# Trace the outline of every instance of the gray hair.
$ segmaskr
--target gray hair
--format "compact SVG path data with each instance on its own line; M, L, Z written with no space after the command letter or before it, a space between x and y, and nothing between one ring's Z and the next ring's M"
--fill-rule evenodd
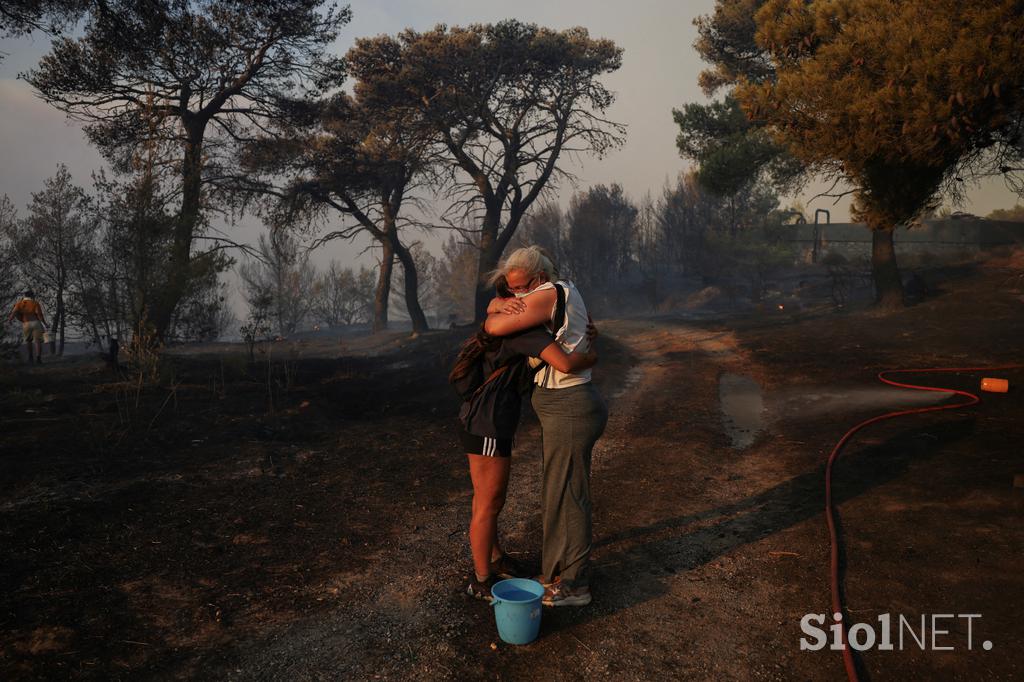
M558 272L554 265L553 260L545 249L535 244L517 249L504 258L499 264L497 268L489 274L487 280L490 285L494 285L498 280L506 276L511 270L524 270L531 279L542 273L546 275L549 281L555 281L558 277Z

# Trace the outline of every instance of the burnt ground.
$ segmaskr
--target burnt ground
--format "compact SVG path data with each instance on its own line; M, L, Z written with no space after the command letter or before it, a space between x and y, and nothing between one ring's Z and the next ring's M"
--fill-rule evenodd
M470 502L469 476L453 430L457 405L443 375L462 332L433 332L412 340L393 334L339 347L279 344L251 365L239 348L166 355L157 380L142 381L131 371L115 374L96 359L68 359L33 369L3 366L0 501L0 679L648 679L840 679L843 673L839 651L800 651L800 617L829 611L828 540L823 517L823 463L834 442L855 422L903 403L877 390L876 372L885 368L988 365L1019 361L1024 327L1024 286L1018 261L932 272L940 294L897 314L820 308L696 321L671 316L603 321L597 383L610 403L611 422L594 455L595 602L584 609L545 610L540 640L519 648L498 641L490 609L459 592L470 567L466 533ZM936 643L953 651L922 650L906 635L903 650L866 652L859 657L864 679L1021 679L1024 630L1017 612L1024 601L1024 491L1012 482L1024 469L1024 370L998 372L1011 380L1011 391L971 408L907 417L869 427L846 447L834 478L844 542L844 581L849 619L876 625L885 612L920 624L921 614L974 614L972 650L967 649L965 619L940 620ZM521 432L503 524L506 548L536 563L539 544L539 431L531 416ZM734 449L719 408L719 381L726 374L750 377L764 391L764 425L747 448ZM914 380L970 390L982 375L966 372Z

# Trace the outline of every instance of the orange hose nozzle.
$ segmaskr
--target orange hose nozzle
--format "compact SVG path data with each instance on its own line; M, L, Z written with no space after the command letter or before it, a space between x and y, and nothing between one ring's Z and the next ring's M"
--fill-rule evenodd
M1008 380L997 378L982 378L980 387L982 391L1000 393L1006 393L1008 390Z

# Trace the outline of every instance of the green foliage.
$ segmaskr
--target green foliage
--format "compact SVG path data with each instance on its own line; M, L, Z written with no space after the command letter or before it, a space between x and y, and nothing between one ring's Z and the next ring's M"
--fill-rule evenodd
M741 81L759 83L771 80L774 76L774 67L767 52L757 42L755 38L757 27L754 16L766 0L718 0L712 15L698 17L694 22L699 36L694 45L701 58L711 66L699 75L699 84L709 97L723 87L730 87Z
M345 227L322 236L317 245L333 239L350 239L359 233L368 233L388 253L397 255L402 264L404 305L418 331L428 327L419 300L420 277L413 254L403 242L402 227L408 222L403 213L404 206L417 203L419 190L434 183L436 171L432 135L419 118L416 109L385 97L366 98L361 95L366 90L357 83L355 97L342 93L318 104L314 116L279 126L278 134L268 135L248 145L242 162L259 178L258 182L247 180L252 192L265 198L263 202L275 224L292 225L338 213L350 220ZM375 328L386 327L389 298L383 291L390 286L386 269L378 291L379 304L375 308Z
M278 119L290 113L285 107L291 98L320 93L319 83L344 73L341 60L322 53L349 18L349 11L318 13L319 0L301 0L245 5L228 0L208 2L153 3L120 0L89 14L81 38L59 38L37 68L23 76L47 102L85 121L89 139L121 170L131 169L133 155L141 146L156 143L178 149L163 149L163 154L179 153L182 129L190 133L216 118L218 125L211 135L246 136L256 122Z
M734 15L725 23L736 30L717 34L734 38L738 53L707 48L707 53L719 60L716 83L736 82L735 96L755 125L769 131L777 142L812 171L850 184L855 192L851 214L874 230L872 251L876 296L887 307L902 305L902 285L895 259L891 230L935 207L942 193L958 198L962 192L962 177L996 168L1010 174L1009 159L1019 159L1022 151L1018 132L1024 98L1024 47L1017 37L1024 29L1024 14L1013 0L967 6L956 0L912 0L896 3L885 0L767 0L755 14L756 46L768 57L769 71L745 72L730 61L737 54L750 54L748 24ZM722 6L736 7L736 1L723 0Z
M790 242L782 241L780 225L763 224L758 227L743 232L733 233L721 231L710 232L705 239L704 256L701 261L701 272L706 281L716 281L728 274L732 277L737 277L746 282L752 300L760 301L765 292L769 279L775 271L794 264L797 259L797 248Z
M265 300L269 297L269 321L274 331L283 336L294 334L306 320L313 307L315 272L309 258L309 253L291 234L279 229L272 229L269 233L260 236L255 259L245 263L239 268L238 273L243 283L246 298L251 310L262 310Z
M443 257L438 261L435 276L437 297L436 302L438 315L442 320L446 319L458 323L473 319L478 266L480 255L479 246L452 234L443 246Z
M600 282L606 284L611 280L620 279L626 272L632 260L632 242L639 210L625 194L621 185L613 184L611 186L597 185L573 197L567 216L569 248L565 249L565 266L570 276L585 290L595 289Z
M783 0L769 0L757 14L757 43L770 53L776 74L774 82L744 82L736 94L751 117L766 123L779 141L807 164L848 180L857 190L853 217L866 221L874 229L891 229L932 205L944 182L960 176L1015 123L1024 95L1024 46L1014 36L1024 30L1024 16L1016 2L1006 1L967 6L953 0L892 3L884 0L794 3Z
M337 262L332 260L327 271L320 274L316 279L313 286L312 312L319 321L328 325L332 328L369 321L371 317L375 282L374 273L363 265L357 272L351 268L344 268Z
M200 276L192 266L193 242L203 231L209 209L228 207L238 175L233 154L237 144L279 122L291 120L301 108L294 101L322 96L326 87L335 87L344 73L342 60L325 52L350 17L349 9L320 11L320 0L287 0L271 3L239 3L234 0L187 1L166 3L114 0L89 13L81 37L58 39L36 69L23 76L44 100L83 122L86 134L119 173L147 173L176 190L180 205L175 212L167 278L162 281L158 295L146 303L158 339L166 339L177 307L190 288L189 276Z
M478 277L493 269L530 205L568 176L560 159L564 151L601 155L622 144L625 128L603 116L615 99L599 78L620 68L622 51L609 40L592 39L583 27L556 31L512 19L494 24L475 24L464 28L441 26L423 33L407 30L396 37L384 36L360 40L347 56L357 96L368 102L385 101L417 111L443 156L451 205L445 216L448 221L480 224ZM484 309L490 293L478 284L475 306L478 316Z
M673 112L674 119L680 130L676 143L681 155L698 163L697 180L714 193L724 196L730 196L757 182L768 182L780 191L792 188L802 177L803 165L790 156L764 129L751 123L733 96L727 96L724 100L705 105L690 103Z
M565 262L568 257L565 246L565 242L568 237L564 219L560 207L556 201L550 200L536 205L526 214L513 240L513 247L518 248L523 246L536 245L542 247L554 258L556 263Z
M721 196L732 197L760 185L769 185L777 192L792 192L804 181L806 166L789 153L787 147L778 143L760 121L751 121L731 91L737 83L768 83L775 78L775 69L769 53L755 41L757 27L754 17L765 0L719 0L713 13L695 20L699 36L694 48L711 67L700 74L699 83L709 97L723 88L729 89L724 99L705 105L690 103L672 113L680 131L677 140L680 155L698 163L696 178L704 187Z
M267 339L271 331L270 320L271 310L273 303L273 295L268 291L255 292L248 298L249 312L248 318L239 330L247 349L250 362L255 362L255 346L259 341Z
M1024 205L1016 204L1012 209L996 209L985 217L992 220L1020 222L1024 222Z
M73 25L90 6L89 0L6 0L0 6L0 37L16 36L28 34L34 31L39 31L53 35L57 34Z
M96 224L91 215L91 199L81 187L75 185L66 166L60 164L55 175L47 179L42 190L33 194L25 220L6 220L3 227L10 254L10 262L27 287L34 289L43 304L47 320L56 337L56 351L62 354L69 322L82 314L77 295L82 290L82 273L91 266L89 249L96 231Z
M17 210L6 194L0 197L0 263L13 263L12 245L8 236L11 230L18 222ZM11 267L1 267L0 272L0 313L6 316L19 297L18 284L15 268ZM0 350L4 349L8 342L9 325L3 323L0 327ZM14 339L15 344L20 339Z
M233 320L228 307L226 283L220 282L219 276L233 265L233 260L222 253L212 253L196 258L191 263L194 273L189 279L189 285L174 311L169 338L182 341L215 341L227 331Z

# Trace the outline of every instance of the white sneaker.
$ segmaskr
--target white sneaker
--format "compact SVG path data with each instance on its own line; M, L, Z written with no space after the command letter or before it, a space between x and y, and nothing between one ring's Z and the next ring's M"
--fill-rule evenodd
M545 586L545 593L542 599L542 604L546 606L584 606L590 604L592 600L591 592L589 586L583 586L575 588L571 588L561 582L560 578L556 578L555 582Z

